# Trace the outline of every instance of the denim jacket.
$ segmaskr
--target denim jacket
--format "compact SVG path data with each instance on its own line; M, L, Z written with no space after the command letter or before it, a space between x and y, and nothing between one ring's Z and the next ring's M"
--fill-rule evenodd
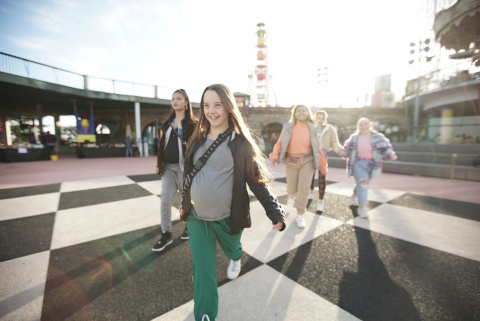
M371 142L373 154L373 158L374 164L372 172L372 178L380 176L382 169L382 156L388 156L394 153L392 146L388 138L387 138L381 133L372 130L372 138ZM355 162L358 143L358 139L359 133L353 133L345 142L344 147L348 153L347 170L347 177L353 176L352 175L353 166Z

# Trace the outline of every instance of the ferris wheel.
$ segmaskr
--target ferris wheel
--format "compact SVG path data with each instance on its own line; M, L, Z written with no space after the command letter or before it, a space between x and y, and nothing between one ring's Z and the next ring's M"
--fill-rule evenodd
M256 51L256 66L253 74L249 75L252 92L251 94L252 98L251 100L254 107L263 107L272 106L271 93L273 90L272 82L268 67L268 49L266 28L264 23L258 23ZM275 98L275 106L276 104L276 97L274 92L272 97Z

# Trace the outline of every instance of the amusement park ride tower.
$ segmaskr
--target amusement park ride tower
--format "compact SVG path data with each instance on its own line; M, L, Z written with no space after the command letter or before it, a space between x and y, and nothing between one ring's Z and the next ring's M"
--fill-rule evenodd
M251 96L251 100L254 107L263 107L272 106L270 98L270 92L273 92L273 87L271 77L269 74L268 65L268 48L266 38L265 23L258 23L257 38L258 36L256 49L257 51L257 65L255 68L254 74L249 74L249 85L247 91ZM276 104L276 100L275 93L273 93L275 100L275 106Z

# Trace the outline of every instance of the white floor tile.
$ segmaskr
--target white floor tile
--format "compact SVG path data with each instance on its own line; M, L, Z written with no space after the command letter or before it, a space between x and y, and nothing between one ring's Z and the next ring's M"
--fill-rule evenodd
M0 309L3 320L40 320L41 316L45 286L50 255L50 251L45 251L0 263Z
M51 248L54 249L85 242L126 232L160 224L160 204L158 196L150 196L120 201L64 210L59 211L56 216ZM178 218L178 209L172 208L172 219Z
M68 192L84 190L101 188L131 184L136 183L129 178L125 176L118 176L116 177L111 177L94 179L73 181L67 182L62 183L60 190L62 192Z
M368 200L371 201L378 202L382 203L390 201L403 195L406 192L386 189L381 189L373 187L370 187L368 193ZM353 190L355 185L354 183L350 184L346 183L336 183L327 185L326 192L346 196L350 196L353 194Z
M480 261L480 222L465 219L452 216L415 209L389 204L383 204L369 211L369 219L365 219L358 217L348 222L349 223L369 230L414 243L474 260Z
M162 186L162 181L161 181L155 180L157 181L152 181L142 182L136 183L140 186L148 191L154 195L159 195L161 194Z
M219 310L217 319L230 321L257 320L267 321L274 320L324 320L341 321L360 320L354 316L293 281L267 265L263 265L245 275L241 274L239 278L220 287L219 288ZM194 320L193 313L193 300L153 320L156 321L187 321ZM253 286L255 288L254 295L251 294Z
M275 181L271 183L271 186L270 186L275 195L278 197L278 196L287 195L287 184L285 183L277 182Z
M46 194L43 194L0 200L0 221L38 215L41 214L56 212L58 208L60 196L60 193L50 193Z
M219 320L262 320L266 321L273 320L358 320L357 318L283 275L267 265L263 265L258 268L219 288ZM252 286L255 286L255 295L252 295Z
M193 315L194 305L194 301L192 300L156 318L151 321L195 321L194 314Z
M287 216L286 221L287 227L282 233L272 229L272 223L265 213L265 211L259 202L253 202L250 209L252 220L252 227L244 230L242 237L242 246L244 251L258 260L264 263L268 262L309 241L343 224L341 221L307 212L304 215L306 226L304 229L297 228L295 220L297 211L290 207L284 206L285 210L291 212Z

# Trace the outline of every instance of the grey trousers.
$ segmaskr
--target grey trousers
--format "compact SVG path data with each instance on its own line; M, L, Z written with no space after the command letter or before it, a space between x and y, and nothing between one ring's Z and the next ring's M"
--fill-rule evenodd
M162 189L160 197L161 203L161 224L162 232L171 232L172 228L171 209L173 205L175 197L177 190L182 192L183 184L183 172L181 169L179 164L166 164L162 178Z

